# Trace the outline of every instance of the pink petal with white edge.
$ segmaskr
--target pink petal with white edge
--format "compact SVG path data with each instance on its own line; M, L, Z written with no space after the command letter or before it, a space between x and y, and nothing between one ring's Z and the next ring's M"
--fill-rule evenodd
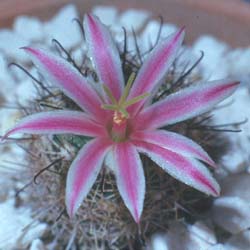
M97 73L100 78L101 83L105 84L111 91L113 95L117 100L120 98L122 91L124 87L124 82L121 64L119 53L117 48L110 33L110 32L104 24L102 24L98 18L89 14L85 16L84 23L84 27L86 39L89 47L90 51Z
M176 153L164 148L158 146L154 144L138 141L133 141L133 143L137 148L141 152L145 154L167 172L175 178L181 181L186 184L191 186L203 192L214 196L218 196L220 192L220 188L218 184L206 167L201 163L197 160L188 158Z
M140 95L146 93L152 94L162 82L163 78L165 77L168 70L176 57L178 51L183 41L184 37L184 27L177 32L173 34L163 41L158 44L149 55L139 71L139 72L129 94L128 99L130 99ZM139 110L141 106L145 103L146 99L145 98L135 104L130 108L130 112L135 112Z
M77 210L80 206L82 202L89 192L95 181L99 173L106 155L111 146L111 142L106 139L94 139L86 144L80 151L77 156L74 160L70 167L67 175L66 188L66 197L65 199L67 211L70 217L74 216Z
M231 95L239 84L239 82L228 79L223 80L207 82L198 84L194 86L189 87L178 92L170 95L165 99L154 104L142 111L135 119L134 123L137 129L147 129L163 127L163 126L176 123L196 116L208 111L217 104L224 99Z
M176 133L162 130L157 130L153 131L149 130L151 131L140 131L134 132L131 136L131 138L140 141L148 142L167 149L187 157L196 158L205 162L211 166L216 167L215 163L214 162L209 156L202 148L202 147L190 139L186 137Z
M90 114L94 115L95 119L99 121L105 120L105 111L101 108L102 102L100 98L97 93L87 80L69 63L65 60L46 51L41 49L30 48L26 47L25 50L31 57L32 60L46 79L56 86L62 89L64 93L79 105L82 109Z
M114 156L113 154L115 165L116 165L115 169L115 173L117 182L118 189L122 198L123 198L125 204L131 213L135 221L139 224L140 217L143 209L143 205L145 193L145 179L142 164L138 153L135 147L131 143L127 142L123 142L121 143L117 143L114 148Z
M43 134L69 134L83 135L92 137L99 136L105 136L106 134L104 127L91 120L89 116L85 113L76 111L50 111L48 112L43 112L27 116L20 121L19 121L17 125L6 133L2 139L3 140L9 136L15 133Z

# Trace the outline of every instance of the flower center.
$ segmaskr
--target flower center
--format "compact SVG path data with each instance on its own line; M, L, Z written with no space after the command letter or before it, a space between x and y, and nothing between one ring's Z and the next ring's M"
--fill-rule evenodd
M113 123L117 124L119 126L126 122L126 118L127 119L125 115L119 111L114 111L113 119Z
M115 142L119 142L123 141L127 139L128 131L128 126L127 122L130 116L128 112L127 113L127 108L131 105L150 95L147 93L145 93L129 100L127 100L127 98L133 82L135 78L135 73L132 73L129 78L122 95L118 101L116 100L111 91L105 84L103 84L103 88L111 103L112 104L103 104L101 108L113 111L113 116L111 129L110 133L111 137Z

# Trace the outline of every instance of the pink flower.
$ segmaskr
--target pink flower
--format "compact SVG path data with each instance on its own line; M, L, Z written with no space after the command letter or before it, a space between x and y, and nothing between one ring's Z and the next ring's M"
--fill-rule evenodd
M180 47L184 37L184 29L180 30L162 42L149 54L134 80L133 75L125 86L118 50L108 30L95 16L87 15L84 21L85 34L91 56L102 87L97 90L94 83L80 75L76 69L64 60L40 49L30 48L24 48L39 69L49 81L64 91L64 93L77 103L85 111L57 111L43 112L31 115L21 120L16 126L6 133L5 138L12 134L17 132L37 134L75 134L94 138L84 145L72 163L68 172L66 188L66 205L69 216L73 216L93 185L107 155L114 171L119 191L121 196L134 219L138 224L142 212L145 193L145 180L142 164L139 153L145 154L171 175L188 185L208 194L217 196L220 190L219 186L202 162L215 167L214 162L200 146L191 140L181 135L161 129L161 127L188 119L206 112L223 99L231 95L239 83L232 80L224 80L201 83L181 90L153 104L149 104L152 96L161 84Z

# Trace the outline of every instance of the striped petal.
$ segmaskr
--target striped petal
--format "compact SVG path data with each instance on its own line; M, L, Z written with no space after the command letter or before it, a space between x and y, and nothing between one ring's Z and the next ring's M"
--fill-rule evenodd
M43 134L70 134L83 135L92 137L99 136L105 136L106 134L104 127L91 120L88 115L82 112L74 111L51 111L47 112L43 112L31 115L24 118L13 128L6 133L2 139L3 140L9 136L15 133Z
M131 213L135 221L139 224L140 217L143 209L143 205L145 193L145 179L142 164L138 153L135 147L131 143L127 142L122 142L124 143L119 143L115 145L114 149L114 153L115 171L117 182L118 189L122 198L123 198L125 204Z
M240 83L233 80L225 79L226 80L214 81L208 82L195 85L182 90L169 96L164 100L158 102L150 106L141 112L135 119L134 123L137 129L154 128L158 128L167 125L176 123L196 116L208 111L209 110L221 101L232 94Z
M139 72L133 85L130 92L128 99L130 99L145 93L150 93L154 92L161 83L171 65L176 57L178 51L181 45L184 38L184 27L177 32L170 36L165 40L155 47L155 49L150 53ZM146 100L145 98L138 102L132 106L130 112L135 112L139 110Z
M182 182L210 195L217 196L219 195L220 189L218 184L204 165L199 162L199 161L185 157L181 155L167 149L154 144L138 141L133 141L134 144L140 152L144 153L162 168L171 175Z
M124 82L121 64L119 53L117 48L109 31L106 26L102 24L98 18L89 14L85 16L84 23L85 35L96 70L101 82L107 86L111 91L117 101L120 97L124 86Z
M70 217L74 216L74 215L84 199L87 195L94 183L102 166L105 157L110 147L110 142L105 139L96 139L87 143L80 151L77 156L74 160L68 172L66 184L66 197L65 199L67 211Z
M202 147L190 139L186 137L176 133L162 130L157 130L153 131L140 131L134 132L131 136L131 138L140 141L148 142L172 151L178 154L189 157L190 158L196 158L205 162L211 166L215 167L215 163L214 162L209 156L202 148Z
M101 107L102 103L100 98L94 89L87 81L73 66L63 59L50 53L46 51L41 49L29 48L24 48L26 52L30 55L32 60L46 79L64 91L64 93L79 105L82 109L90 114L94 115L95 119L102 122L105 118L105 111Z

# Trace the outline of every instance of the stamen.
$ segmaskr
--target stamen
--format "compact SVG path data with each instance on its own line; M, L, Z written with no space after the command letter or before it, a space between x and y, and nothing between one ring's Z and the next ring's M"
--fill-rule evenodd
M113 122L118 125L120 125L125 122L127 118L124 116L124 114L118 111L115 111L113 118Z

